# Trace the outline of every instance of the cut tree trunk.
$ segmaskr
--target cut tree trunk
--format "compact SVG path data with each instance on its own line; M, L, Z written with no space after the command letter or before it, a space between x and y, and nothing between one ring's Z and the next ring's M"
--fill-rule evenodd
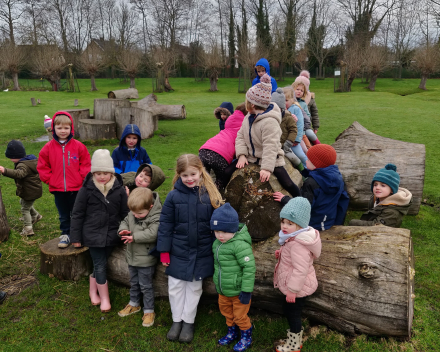
M115 107L130 107L130 101L125 99L94 99L94 119L99 120L115 121Z
M135 83L135 77L130 77L130 88L134 89L136 88Z
M108 94L108 98L111 99L139 99L138 90L134 88L129 88L127 89L111 91Z
M184 105L165 105L157 104L157 97L155 94L151 94L138 101L136 107L144 109L150 111L154 115L152 116L157 116L159 120L171 120L186 119L186 110Z
M217 74L211 74L209 78L210 80L210 91L218 91L217 84L218 79Z
M421 81L418 88L421 89L426 90L426 84L428 77L427 75L422 75L421 80Z
M91 75L91 91L98 91L97 86L96 88L95 75Z
M378 76L378 74L375 74L371 75L371 77L370 82L368 88L371 91L375 91L375 86Z
M40 246L40 272L43 274L52 275L61 280L72 280L76 281L92 273L92 261L87 247L77 248L70 246L64 249L58 248L59 239L55 238L47 242Z
M79 133L83 141L87 140L91 140L96 141L94 140L112 139L116 138L116 123L112 121L108 121L91 119L84 119L79 121Z
M350 199L350 208L357 210L368 210L368 203L372 194L371 189L371 182L374 175L379 169L384 168L386 164L391 162L397 166L397 171L400 175L400 186L409 190L413 196L413 202L408 214L418 214L422 198L425 172L425 145L399 141L379 136L371 132L355 121L352 125L340 134L333 145L337 153L337 164L346 184Z
M123 131L126 125L131 124L135 124L139 127L141 134L141 138L144 139L150 138L154 135L154 131L158 128L157 116L153 116L151 112L147 110L135 107L116 107L115 111L116 131L117 137L119 140L122 136Z
M8 240L9 236L10 228L9 226L6 212L2 197L1 188L0 189L0 243L5 241Z
M74 137L78 139L81 138L79 130L80 130L79 121L83 119L90 119L90 110L88 109L71 109L69 110L60 110L67 112L72 116L74 128Z
M410 231L406 229L397 229L384 226L360 227L351 227L335 226L329 230L321 232L322 248L321 257L314 264L319 285L317 291L307 299L303 312L305 316L323 323L336 330L346 333L410 337L413 316L414 300L414 258ZM279 290L273 288L273 274L276 263L274 252L279 249L278 236L274 236L266 241L252 244L256 263L256 273L254 290L252 296L252 306L281 314L285 297ZM125 246L116 247L108 261L108 278L130 287L128 267L124 254ZM154 282L155 295L163 297L168 295L167 278L164 274L165 268L158 264ZM217 295L213 281L209 278L203 281L203 295L214 299Z
M164 83L164 87L166 92L174 91L174 89L172 87L169 82L169 78L167 77L165 77Z
M16 91L20 91L19 83L18 78L18 73L13 72L15 73L12 74L13 82L13 90Z

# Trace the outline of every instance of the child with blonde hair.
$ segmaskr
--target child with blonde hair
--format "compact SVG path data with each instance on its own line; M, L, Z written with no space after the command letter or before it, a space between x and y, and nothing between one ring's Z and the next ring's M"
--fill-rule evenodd
M305 101L307 105L310 115L314 133L317 134L319 126L320 127L318 110L315 99L315 93L310 91L310 86L306 96ZM305 77L310 80L310 72L306 70L302 70L304 71L301 71L299 76L301 76Z
M165 272L168 277L168 287L173 323L167 335L167 339L172 341L191 342L194 335L194 322L202 290L203 279L212 276L214 272L214 262L212 250L212 245L215 239L210 227L210 220L214 210L222 205L223 201L219 192L210 176L206 171L199 157L192 154L184 154L177 159L176 171L173 181L173 189L168 194L163 206L158 233L157 249L160 253L160 262L167 267Z

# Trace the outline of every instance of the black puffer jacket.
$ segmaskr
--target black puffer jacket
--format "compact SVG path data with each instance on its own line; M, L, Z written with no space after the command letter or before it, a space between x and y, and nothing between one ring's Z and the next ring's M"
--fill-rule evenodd
M86 177L82 186L77 195L72 214L70 236L71 243L79 242L88 247L99 247L114 246L122 243L118 233L119 224L127 215L129 211L127 204L127 196L120 175L115 174L116 178L106 197L95 185L93 181L93 174L89 173Z

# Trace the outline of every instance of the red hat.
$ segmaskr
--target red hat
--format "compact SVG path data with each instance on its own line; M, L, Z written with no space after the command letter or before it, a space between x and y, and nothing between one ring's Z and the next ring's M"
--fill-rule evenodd
M325 144L319 144L313 146L309 149L307 153L307 157L313 165L317 168L324 168L335 164L337 158L337 154L335 150L332 146Z

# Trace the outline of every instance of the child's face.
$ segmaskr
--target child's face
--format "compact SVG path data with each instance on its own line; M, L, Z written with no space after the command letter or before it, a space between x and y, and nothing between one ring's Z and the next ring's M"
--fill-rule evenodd
M286 219L282 219L281 222L281 230L283 233L284 234L289 234L299 230L300 229L301 229L297 224L291 221Z
M58 124L60 125L55 125L55 133L58 137L59 141L63 141L67 140L70 135L71 131L71 126L70 126L66 124Z
M17 158L13 159L12 158L10 159L13 163L17 163L20 159Z
M215 235L215 236L220 242L225 243L231 239L234 235L234 233L232 233L221 231L214 231Z
M295 94L296 98L302 98L304 95L304 86L301 84L299 85L295 88Z
M221 113L221 119L225 121L228 117L228 115Z
M201 172L196 167L192 167L190 166L184 171L179 175L182 180L183 184L190 188L193 188L199 185L200 180L201 176Z
M125 141L126 144L129 149L131 149L135 148L136 145L138 140L138 136L134 134L130 134L126 136Z
M392 190L391 189L387 184L377 181L375 181L373 185L373 193L376 198L383 199L387 197L392 194Z
M266 73L266 71L264 67L257 66L259 67L256 68L258 76L261 77Z
M306 161L306 168L310 171L315 170L316 168L308 158Z
M151 209L145 209L138 211L130 211L133 213L134 217L139 219L144 218L148 215L150 211L153 206L152 204L150 208Z
M286 104L286 109L289 109L292 104L292 100L287 99L285 100Z
M93 173L93 176L98 183L102 184L106 184L110 181L112 174L113 173L107 172L97 172Z
M148 188L151 182L151 177L146 175L142 172L135 178L135 183L137 187L146 188Z

